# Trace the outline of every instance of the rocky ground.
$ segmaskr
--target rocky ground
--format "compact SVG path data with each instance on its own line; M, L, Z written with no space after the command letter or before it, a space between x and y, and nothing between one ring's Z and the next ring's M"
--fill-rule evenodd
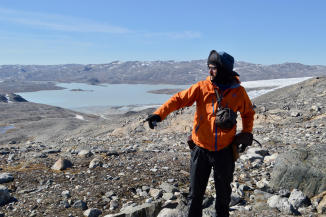
M164 216L166 212L179 214L176 216L185 216L189 179L189 169L190 151L185 141L192 130L193 107L186 108L173 113L154 130L150 130L143 120L153 109L112 116L106 114L105 119L94 116L88 116L68 110L57 110L42 106L43 116L32 112L38 108L35 104L23 103L1 103L2 127L14 124L15 128L0 134L1 143L0 156L0 184L0 199L2 215L11 216L132 216L159 216ZM302 184L304 175L296 189L291 187L285 188L280 180L286 179L275 171L282 171L278 162L297 150L310 149L324 153L326 145L325 121L326 113L326 77L318 77L274 91L253 100L256 112L255 118L254 137L261 143L262 147L255 143L237 160L232 187L231 216L325 216L326 205L324 169L325 161L322 157L311 160L311 167L315 168L317 186L313 188ZM203 203L203 216L214 216L214 180L210 178ZM18 117L9 112L25 108L25 118L20 122ZM238 130L241 131L241 120L238 119ZM37 129L43 134L33 133ZM25 138L18 135L26 133ZM310 159L308 153L304 160ZM76 115L84 116L79 120ZM22 108L17 104L25 104ZM320 156L316 153L312 158Z

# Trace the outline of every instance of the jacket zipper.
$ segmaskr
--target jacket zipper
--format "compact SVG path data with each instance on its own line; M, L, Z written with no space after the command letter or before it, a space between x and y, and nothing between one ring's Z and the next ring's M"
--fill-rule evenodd
M196 134L199 128L200 124L200 123L202 119L203 114L202 116L201 114L201 117L199 121L199 123L195 131Z
M212 103L213 115L215 114L214 107L214 99L212 99Z

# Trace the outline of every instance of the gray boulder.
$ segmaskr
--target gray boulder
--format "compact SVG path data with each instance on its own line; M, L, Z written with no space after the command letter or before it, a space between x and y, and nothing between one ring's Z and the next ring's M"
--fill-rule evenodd
M9 192L6 186L2 185L0 185L0 205L3 205L7 203L10 199L10 197L11 197Z
M289 150L284 153L279 155L276 159L274 168L269 185L275 189L283 188L288 189L297 189L302 191L304 195L307 195L308 197L312 197L326 190L326 149L325 145L316 145L312 146L303 146Z

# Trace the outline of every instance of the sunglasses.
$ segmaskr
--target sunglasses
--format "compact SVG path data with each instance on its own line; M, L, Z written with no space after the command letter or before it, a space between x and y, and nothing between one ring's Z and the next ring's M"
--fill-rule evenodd
M216 71L217 69L217 67L209 67L208 65L208 70L211 70Z

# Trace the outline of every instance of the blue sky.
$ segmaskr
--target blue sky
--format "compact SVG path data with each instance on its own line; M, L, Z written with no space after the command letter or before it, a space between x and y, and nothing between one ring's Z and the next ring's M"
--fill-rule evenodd
M94 0L90 1L80 0L0 0L0 65L9 64L37 64L41 65L75 63L88 64L107 63L118 60L122 61L191 60L206 59L211 50L224 51L234 56L235 60L266 65L293 62L309 65L326 65L326 0L232 0L224 1L160 0Z

